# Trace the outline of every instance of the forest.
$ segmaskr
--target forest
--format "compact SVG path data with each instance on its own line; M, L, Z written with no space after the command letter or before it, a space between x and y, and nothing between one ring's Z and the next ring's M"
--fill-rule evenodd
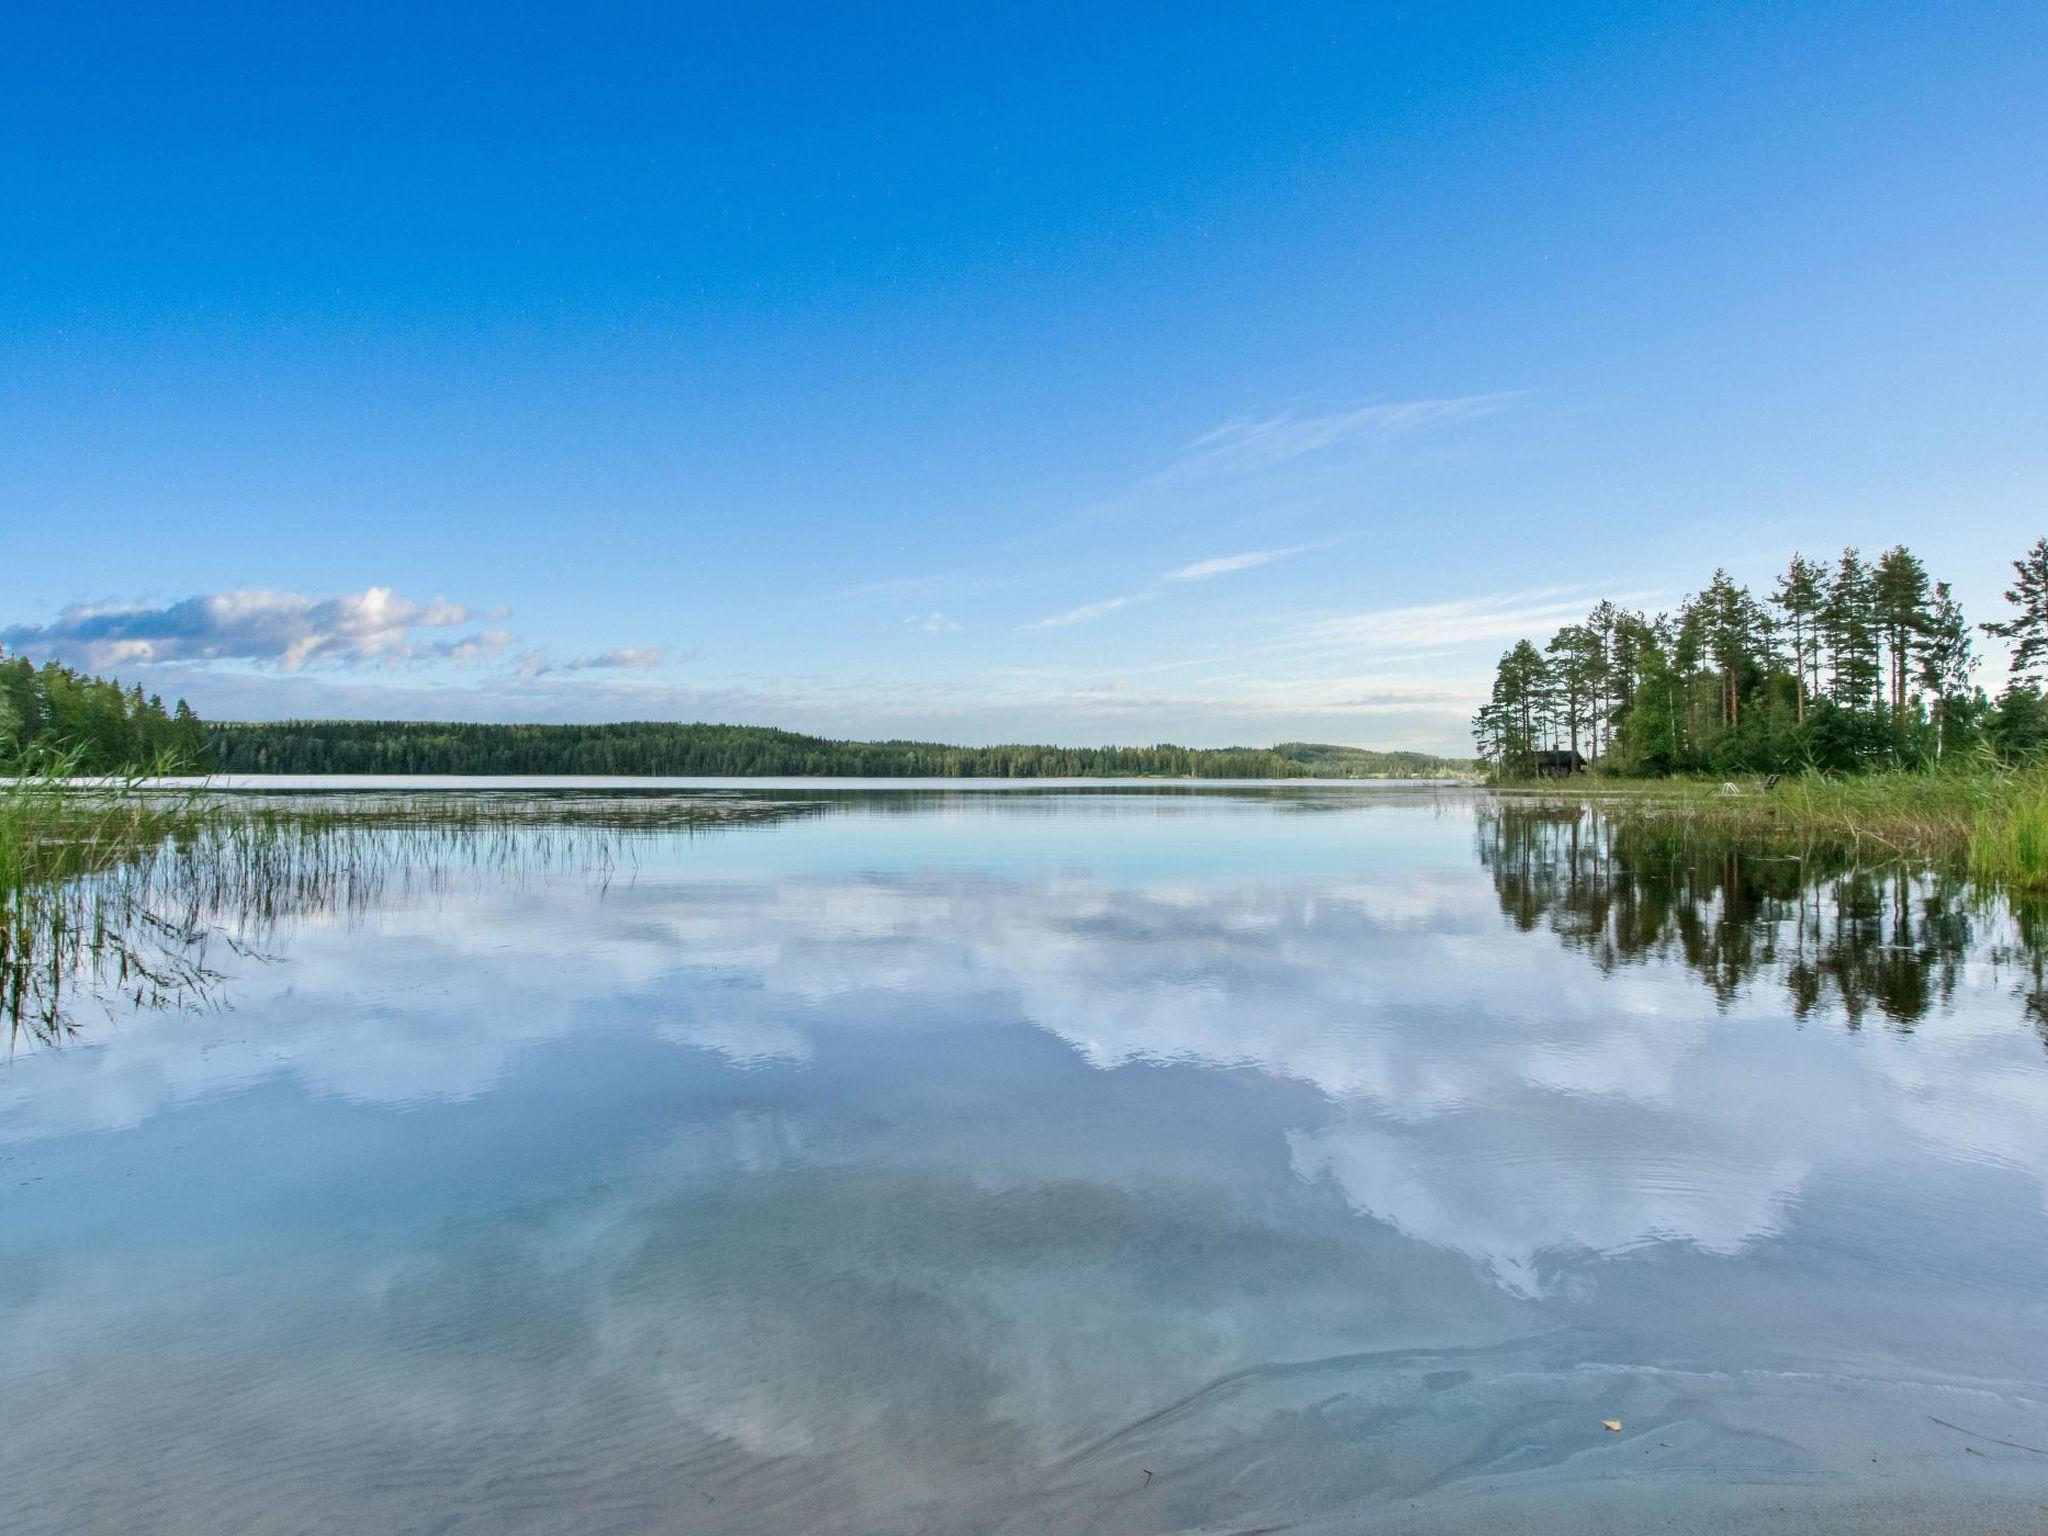
M1648 615L1602 601L1583 622L1562 627L1542 648L1524 639L1501 657L1489 696L1473 722L1479 755L1498 778L1526 778L1585 757L1600 772L1624 776L1914 769L1988 751L2009 762L2033 760L2048 746L2048 708L2041 689L2048 666L2048 537L2014 562L2006 617L1971 626L1947 582L1933 578L1921 558L1900 545L1868 561L1852 547L1830 563L1795 556L1761 597L1721 571L1674 612ZM2009 682L1995 702L1975 682L1977 634L2011 643Z
M455 722L291 721L217 724L211 731L212 762L231 773L721 776L817 776L1012 778L1055 776L1169 776L1202 778L1433 777L1469 772L1471 764L1422 754L1294 743L1268 748L1195 749L1173 745L1092 748L1022 745L967 747L915 741L848 741L758 727L649 721L602 724L492 724Z
M32 763L61 763L65 771L99 774L160 769L164 771L204 771L209 765L206 727L182 699L168 711L160 696L76 671L53 661L37 666L24 657L0 657L0 770L13 770Z
M368 721L203 722L182 699L169 708L155 695L52 662L0 655L0 773L30 768L73 773L205 772L323 774L966 777L1427 778L1469 775L1471 763L1422 753L1303 743L1254 748L1195 749L1174 745L1092 748L1023 745L968 747L925 742L835 740L768 728L657 721L562 725Z

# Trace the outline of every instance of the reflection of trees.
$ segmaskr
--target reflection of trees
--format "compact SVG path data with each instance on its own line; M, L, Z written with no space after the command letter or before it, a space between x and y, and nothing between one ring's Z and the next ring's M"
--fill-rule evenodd
M1478 857L1492 874L1503 913L1524 932L1544 926L1604 971L1653 959L1678 961L1697 974L1724 1006L1759 977L1782 982L1800 1019L1837 1009L1852 1030L1873 1013L1906 1030L1952 996L1980 925L1991 928L1994 942L2011 936L2037 972L2048 923L2000 922L2008 909L1935 872L1893 862L1873 868L1844 846L1816 846L1793 852L1766 850L1702 830L1613 821L1584 808L1482 807L1478 825ZM2031 1015L2048 1020L2039 982L2024 990Z
M382 902L429 896L465 869L486 869L498 878L572 872L607 880L640 838L704 832L820 814L822 804L713 795L693 798L613 796L561 797L286 797L109 806L106 802L49 817L28 868L0 890L0 1028L9 1040L57 1041L73 1032L82 1000L141 1011L201 1006L220 998L224 957L258 954L288 920L312 915L356 917Z
M2013 974L2012 992L2021 1000L2023 1015L2048 1048L2048 898L2037 892L2015 893L2011 899L2011 934L2005 941L1992 946L1988 955L1994 965Z

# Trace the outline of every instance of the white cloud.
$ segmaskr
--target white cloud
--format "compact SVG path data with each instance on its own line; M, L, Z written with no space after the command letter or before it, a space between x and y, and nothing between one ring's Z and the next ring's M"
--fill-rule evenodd
M905 626L927 634L958 632L962 627L959 622L936 610L924 615L909 615L904 621Z
M1255 568L1303 552L1312 546L1300 545L1283 548L1255 551L1207 559L1179 567L1163 574L1159 579L1162 584L1198 581L1215 576Z
M1580 621L1596 599L1582 589L1547 588L1375 610L1316 621L1305 627L1301 637L1314 641L1337 642L1365 649L1416 650L1461 646L1486 641L1531 638L1541 640L1558 627ZM1624 597L1624 604L1640 600Z
M658 666L667 659L667 651L658 647L626 647L586 656L578 656L565 665L567 670L614 669L640 669Z
M1063 627L1105 616L1148 598L1150 592L1116 597L1084 605L1035 621L1026 628L1050 628Z
M668 651L658 647L627 647L595 654L580 655L565 661L552 661L539 651L530 651L520 658L517 674L523 681L563 672L627 670L642 670L661 666L668 658Z
M243 589L193 596L161 607L117 603L73 604L49 624L19 624L0 630L0 649L70 662L97 671L148 672L191 686L221 663L238 663L276 673L394 667L421 662L471 663L496 660L519 638L499 623L505 609L482 611L438 597L424 602L403 598L387 587L371 587L360 593L323 597L289 591ZM509 676L526 683L554 674L647 671L673 659L665 648L638 645L556 659L535 648L513 659ZM247 678L250 673L230 667L225 675ZM433 632L466 629L465 633L444 636Z
M411 601L382 586L359 593L325 598L295 592L247 589L191 597L162 607L120 604L77 604L66 608L48 625L17 625L0 631L0 644L11 650L73 661L95 669L169 662L246 661L291 672L313 663L342 666L389 665L425 659L467 661L495 655L515 638L509 631L489 626L452 639L422 639L417 632L453 629L502 617L501 612L481 613L439 597L426 602Z
M1209 558L1169 570L1138 592L1083 605L1033 622L1025 627L1034 629L1063 627L1101 617L1161 595L1164 588L1207 579L1220 575L1251 569L1300 553L1317 546L1302 545Z
M1312 415L1289 411L1263 418L1233 420L1190 442L1184 456L1154 477L1152 482L1262 471L1335 449L1358 446L1422 430L1464 423L1497 413L1521 397L1521 391L1504 391L1466 396L1356 405Z
M1967 988L1938 1024L1908 1036L1873 1031L1848 1052L1824 1032L1788 1034L1782 997L1767 983L1725 1007L1669 956L1606 974L1549 934L1506 931L1491 877L1475 864L1376 865L1361 853L1386 821L1459 848L1463 815L1421 797L1270 826L1274 846L1322 868L1278 878L1215 873L1197 820L1140 880L1067 867L1057 847L1011 874L932 872L928 859L958 831L939 822L841 825L893 873L822 872L766 879L735 843L729 861L678 866L675 842L643 845L633 882L614 888L565 871L539 892L483 875L473 896L388 903L357 924L308 921L289 934L288 965L236 965L235 1010L160 1028L86 1034L60 1075L36 1068L0 1079L0 1140L134 1126L169 1106L282 1075L348 1101L399 1105L485 1093L536 1043L563 1037L598 1010L745 1066L822 1060L851 1034L902 1028L898 999L915 987L922 1019L973 1032L1024 1019L1101 1072L1165 1062L1251 1072L1315 1091L1272 1130L1275 1149L1301 1178L1329 1182L1352 1206L1435 1248L1463 1254L1509 1294L1547 1294L1561 1265L1667 1243L1732 1256L1783 1230L1816 1173L1867 1170L1872 1148L1911 1146L2048 1187L2048 1148L2034 1132L2048 1106L2038 1047L1998 987ZM367 945L387 1007L358 1008Z

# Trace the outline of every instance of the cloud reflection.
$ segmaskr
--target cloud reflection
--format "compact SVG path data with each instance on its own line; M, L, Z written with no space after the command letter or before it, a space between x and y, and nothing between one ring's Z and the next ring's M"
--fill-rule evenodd
M1590 1488L1608 1470L1715 1478L1735 1464L1789 1498L1886 1446L1923 1454L1931 1380L2025 1439L2039 1410L1983 1383L2034 1357L2048 1075L2003 986L1962 963L1910 1026L1854 1032L1840 987L1796 1015L1775 972L1736 981L1710 923L1744 902L1697 903L1690 952L1588 926L1592 902L1541 900L1472 855L1473 820L1425 806L1286 819L1267 801L1179 809L1001 807L813 820L697 841L653 837L606 887L556 866L514 884L481 867L346 916L307 916L232 981L233 1011L104 1026L0 1074L0 1129L17 1174L0 1369L19 1426L0 1450L21 1529L151 1528L161 1510L205 1510L217 1527L415 1528L448 1507L502 1531L557 1530L570 1503L594 1530L1151 1529L1380 1512L1483 1486ZM1657 1438L1609 1448L1598 1421L1617 1413ZM1903 1230L1934 1235L1898 1262L1884 1248Z
M698 877L658 853L635 882L603 892L564 881L521 892L482 887L432 904L391 904L356 925L307 924L282 963L241 977L235 1012L74 1046L60 1071L22 1063L0 1086L0 1136L18 1139L139 1124L165 1106L284 1076L314 1094L392 1106L486 1094L538 1047L603 1021L758 1070L815 1064L827 1044L899 1031L1029 1024L1104 1072L1156 1063L1253 1072L1312 1088L1323 1108L1272 1132L1301 1178L1330 1180L1358 1210L1418 1239L1468 1256L1514 1293L1537 1294L1568 1260L1675 1241L1725 1256L1781 1231L1813 1169L1864 1164L1874 1136L2013 1167L2048 1185L2048 1082L1991 998L1973 993L1909 1046L1876 1042L1857 1054L1789 1032L1769 995L1712 998L1677 964L1596 969L1543 934L1504 931L1484 873L1466 864L1305 876L1109 875L1084 863L999 873L959 867Z

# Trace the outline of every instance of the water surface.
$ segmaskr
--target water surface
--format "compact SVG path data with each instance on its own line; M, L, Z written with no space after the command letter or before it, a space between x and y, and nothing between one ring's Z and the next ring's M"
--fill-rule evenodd
M2048 1020L2032 915L1925 870L1668 838L1442 790L1216 788L855 792L812 787L543 803L489 832L422 840L430 795L252 914L246 883L207 886L199 914L221 931L199 1009L139 1009L117 985L78 999L57 1039L21 1034L0 1077L0 1479L10 1532L833 1532L1634 1529L2039 1530L2048 1460Z

